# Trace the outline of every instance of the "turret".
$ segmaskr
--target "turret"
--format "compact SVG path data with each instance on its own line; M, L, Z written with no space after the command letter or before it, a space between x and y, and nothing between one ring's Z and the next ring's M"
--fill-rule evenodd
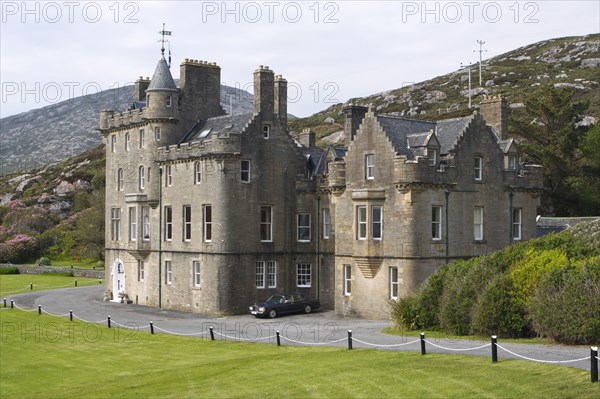
M179 100L179 90L175 84L164 56L159 61L146 92L146 118L178 118L179 114L178 106Z

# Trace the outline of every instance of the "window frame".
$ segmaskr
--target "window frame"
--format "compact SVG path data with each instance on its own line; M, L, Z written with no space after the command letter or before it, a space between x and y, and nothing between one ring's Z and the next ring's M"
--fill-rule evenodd
M250 183L251 181L251 161L246 159L242 159L244 160L240 160L240 181L243 183ZM244 167L247 166L247 168Z
M311 214L307 212L298 212L297 215L297 242L307 243L311 241ZM307 217L308 217L308 224L301 224L301 221L304 222L307 220L302 221L301 219ZM302 238L306 234L302 234L301 232L308 233L308 238Z
M270 139L271 126L268 124L263 124L263 139Z
M365 168L365 179L368 180L374 180L375 178L375 154L370 153L372 154L365 154L365 158L364 162Z
M512 211L512 217L511 236L514 241L518 241L522 240L522 208L513 208ZM516 226L518 235L516 234L515 233L515 228ZM515 216L518 215L518 217Z
M399 296L399 282L400 280L399 275L399 271L398 267L392 265L389 269L389 295L390 299L395 300L397 300ZM395 274L395 278L394 280L394 276Z
M115 153L116 152L117 144L117 138L115 134L111 135L111 153Z
M474 159L474 168L473 166L474 174L474 180L479 182L483 180L483 157L479 156L475 156Z
M124 191L124 172L123 168L119 168L117 172L117 187L118 191Z
M173 284L172 283L172 261L170 260L165 260L165 283L169 285Z
M172 95L168 95L166 98L166 99L165 103L167 108L170 108L172 105Z
M266 274L267 288L277 288L277 262L273 260L271 260L266 262Z
M296 263L296 286L299 288L310 288L312 285L312 263Z
M168 205L166 205L165 207L164 205L165 219L164 221L165 225L165 233L164 240L167 241L172 241L173 237L173 210L172 206Z
M155 126L154 130L155 140L156 141L161 141L161 127L159 126Z
M165 168L165 187L171 187L172 185L172 165L166 165Z
M138 169L138 187L140 190L144 190L145 188L145 168L142 164Z
M139 148L141 149L145 148L145 130L143 129L139 129Z
M367 205L356 205L356 240L367 240L368 234Z
M142 241L150 241L150 225L151 227L150 218L150 207L142 207Z
M273 207L270 205L261 205L259 208L260 215L259 236L261 242L273 242ZM268 215L268 220L263 219L263 215ZM263 213L263 211L267 211L267 213ZM267 233L266 236L262 233Z
M344 296L351 296L352 290L352 284L351 280L352 276L352 265L348 264L344 264L343 266L344 268L343 272L344 290Z
M508 170L512 171L516 171L517 169L517 156L515 155L510 155L509 153L508 160Z
M371 238L374 240L383 240L383 206L379 205L372 205L371 208ZM379 211L379 218L380 219L376 220L375 215L375 211L377 208ZM376 229L376 225L379 225L379 234L377 237L375 234Z
M438 205L432 205L431 210L431 239L435 241L440 241L443 239L442 230L442 222L443 224L442 215L442 206Z
M261 260L262 261L256 261L255 266L255 285L257 289L263 289L265 288L266 278L266 262Z
M111 210L111 240L114 241L118 241L120 240L121 232L121 208L117 207L112 207Z
M184 242L190 242L192 239L192 210L191 205L182 205L182 238Z
M475 206L473 209L473 216L474 238L475 241L482 241L484 238L484 207L480 206Z
M212 242L212 205L208 204L202 205L203 223L203 238L204 242Z
M197 161L194 165L194 184L200 184L202 180L202 165L201 161Z
M129 233L129 241L132 242L136 242L137 240L137 207L133 206L134 207L128 207L128 211Z
M331 216L330 209L328 208L324 208L322 213L323 221L323 239L329 239L331 235Z
M144 282L145 280L145 261L141 260L138 260L138 266L137 281L140 282Z
M429 148L427 149L427 153L429 160L429 166L437 166L437 157L438 159L437 152L438 152L437 148Z
M131 137L129 132L126 132L125 135L125 151L130 151L131 149Z
M192 263L192 279L193 287L196 288L200 288L202 279L201 278L201 262L198 260L193 260Z

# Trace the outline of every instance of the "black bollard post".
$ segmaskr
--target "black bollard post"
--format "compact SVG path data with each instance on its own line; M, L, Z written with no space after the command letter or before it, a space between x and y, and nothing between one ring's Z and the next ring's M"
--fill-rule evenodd
M421 354L424 355L426 354L425 335L425 333L421 332L423 333L420 333L420 340L421 350Z
M74 284L75 282L75 287L77 287L78 283L76 279L75 281Z
M352 331L350 330L348 330L348 349L351 350L353 349L352 342Z
M15 308L14 307L14 300L11 300L11 309Z
M73 321L73 312L71 309L69 315L70 321Z
M99 276L98 281L99 282L97 283L102 284L102 280Z
M276 334L277 346L281 346L280 341L280 332L278 331L276 331Z
M33 290L33 283L30 283L30 290Z
M109 315L107 319L107 322L108 328L111 328L111 316Z
M498 361L497 354L497 336L492 334L491 339L492 358L492 362L495 363Z
M215 340L213 327L211 325L209 328L211 339L213 341Z
M591 358L591 382L593 383L598 382L598 347L591 347L591 352L590 350Z
M5 297L3 300L4 308L8 307L7 306L7 301Z
M154 333L154 328L153 323L154 322L150 321L150 329L152 336Z
M38 314L41 315L42 313L42 309L41 305L38 305Z

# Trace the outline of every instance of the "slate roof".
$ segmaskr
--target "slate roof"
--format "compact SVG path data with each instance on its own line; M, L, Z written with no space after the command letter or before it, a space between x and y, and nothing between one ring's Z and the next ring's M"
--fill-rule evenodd
M377 119L379 123L392 143L397 153L412 159L413 154L408 147L408 143L407 136L413 134L428 132L433 129L435 129L436 123L434 122L410 119L401 117L386 115L377 115Z
M177 90L177 87L173 79L168 66L167 62L163 56L159 61L153 75L150 83L146 91L157 90Z
M469 116L460 118L455 118L438 121L436 135L440 144L440 154L443 155L448 154L457 142L459 138L464 132L471 121L474 117L474 114Z
M348 150L348 148L346 147L336 147L330 146L331 151L332 150L334 157L335 160L343 160Z
M327 150L323 148L316 147L308 148L303 146L299 148L307 161L311 161L315 169L311 170L312 174L316 174L321 175L325 173L326 161L326 156Z
M186 142L199 141L216 135L228 133L241 133L244 128L253 117L253 113L245 113L247 114L231 115L227 115L210 118L202 121L195 126L193 131L188 134L188 138L185 140ZM208 130L209 130L208 135L201 135Z
M426 132L422 133L418 133L412 134L407 135L407 143L409 148L413 148L424 147L427 145L429 136L430 136L431 132Z
M536 221L536 236L540 237L553 232L559 232L572 227L579 223L584 222L596 220L600 220L600 217L538 217Z
M512 143L513 143L513 139L510 139L506 140L500 140L499 139L498 144L503 153L508 153L509 150Z

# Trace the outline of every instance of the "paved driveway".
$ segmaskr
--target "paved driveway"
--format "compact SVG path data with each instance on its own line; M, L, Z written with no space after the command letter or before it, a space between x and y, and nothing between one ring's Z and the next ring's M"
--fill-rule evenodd
M352 330L353 348L374 348L390 350L421 351L418 338L383 334L381 330L391 325L390 321L382 320L377 321L338 317L331 311L316 311L311 314L281 316L275 319L257 319L250 315L243 315L218 318L210 316L165 310L142 306L122 304L102 301L104 286L93 286L27 293L8 297L8 304L12 298L18 307L36 309L41 304L43 311L67 317L71 309L75 317L91 322L106 324L110 315L112 328L125 328L132 330L126 335L129 340L137 334L148 331L151 320L156 333L172 333L209 339L209 328L213 327L215 338L240 341L244 340L275 345L277 332L281 332L281 345L326 345L347 347L348 330ZM499 339L499 345L522 356L548 361L564 361L587 358L581 361L560 364L590 370L590 348L586 346L576 346L502 343ZM491 350L489 342L463 339L459 340L440 337L427 337L427 353L461 353L487 357L491 359ZM498 348L499 359L517 359L518 357ZM478 348L464 352L456 350Z

